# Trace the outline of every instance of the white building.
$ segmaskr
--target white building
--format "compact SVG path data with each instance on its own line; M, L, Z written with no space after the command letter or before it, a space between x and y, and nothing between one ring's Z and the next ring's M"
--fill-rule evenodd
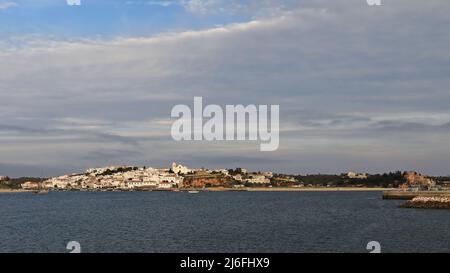
M243 178L241 174L236 174L238 175L233 176L233 180L234 179L237 181L241 181L239 182L243 181Z
M161 182L158 186L158 188L163 189L168 189L173 188L173 185L175 185L169 182Z
M249 178L246 179L246 182L250 183L259 184L266 184L270 183L270 179L267 178L263 175L250 175Z
M358 173L354 172L348 172L347 177L351 179L367 179L367 174Z
M183 177L178 176L177 174L163 173L159 175L159 183L166 182L168 182L174 184L179 184L183 182Z
M191 172L193 171L191 170L185 166L181 165L178 165L174 162L171 169L174 173L179 174L187 174Z
M224 174L222 175L229 176L229 170L223 169L218 169L220 170L216 170L213 172Z
M128 188L133 189L133 188L150 187L155 187L159 184L155 181L140 181L137 180L133 181L128 181L127 186L128 184Z
M26 182L22 184L21 185L22 189L27 190L36 190L40 188L40 184L37 182L32 182L28 181L30 182Z
M150 187L167 188L171 188L174 186L178 185L183 182L183 178L176 174L165 172L159 172L140 178L134 178L128 181L128 188Z

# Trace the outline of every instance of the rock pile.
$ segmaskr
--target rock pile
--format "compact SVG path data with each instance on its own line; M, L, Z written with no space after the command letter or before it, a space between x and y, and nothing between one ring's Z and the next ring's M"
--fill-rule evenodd
M402 207L409 208L416 208L437 209L450 209L450 196L445 197L435 196L419 196L421 197L416 197L411 200L406 202Z

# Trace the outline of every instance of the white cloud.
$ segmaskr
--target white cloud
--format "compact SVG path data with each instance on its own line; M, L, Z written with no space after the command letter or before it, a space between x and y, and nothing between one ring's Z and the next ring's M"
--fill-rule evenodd
M167 7L173 5L173 2L169 1L147 1L146 4L151 5L157 5Z
M102 165L101 156L108 163L108 153L100 152L111 148L125 155L137 150L144 151L131 158L137 162L150 162L155 165L174 160L192 159L191 165L203 166L202 156L215 155L217 166L233 157L248 156L255 162L274 169L296 171L301 161L311 172L328 166L331 172L343 167L350 169L370 168L377 170L387 167L413 169L421 162L410 159L412 155L422 154L431 163L450 156L448 145L448 130L436 128L448 121L450 99L448 74L450 70L450 37L446 22L450 13L449 1L435 1L428 3L416 0L399 0L375 9L367 6L364 1L349 1L344 4L312 5L274 17L200 31L190 31L149 37L119 38L113 40L68 42L42 39L30 39L16 48L5 44L0 52L0 112L4 130L0 130L0 162L27 160L24 164L39 162L44 158L65 165L72 165L74 161L84 165ZM207 104L281 104L281 147L279 152L263 156L271 162L262 161L257 148L241 143L173 143L169 136L170 124L166 122L173 104L191 104L193 96L203 96ZM443 172L442 164L431 164L427 172Z
M208 12L212 8L217 8L224 3L221 2L223 1L217 0L186 0L181 2L182 4L188 11L196 13L204 13Z
M5 10L10 8L17 7L18 5L17 3L13 2L0 2L0 10Z
M128 5L155 5L167 7L176 5L182 7L187 11L194 14L208 15L225 14L244 14L253 17L263 17L278 15L283 12L294 9L299 7L300 2L296 0L272 1L274 0L248 0L244 1L238 0L129 0L124 3Z
M276 1L270 0L249 0L245 1L235 0L180 0L180 4L189 12L200 14L242 14L249 15L253 17L265 17L269 16L272 17L287 11L296 9L300 7L301 1L295 0Z
M175 4L176 3L170 0L159 0L161 1L153 0L137 0L135 1L126 1L125 4L128 5L134 5L138 4L141 5L160 6L167 7L171 6Z

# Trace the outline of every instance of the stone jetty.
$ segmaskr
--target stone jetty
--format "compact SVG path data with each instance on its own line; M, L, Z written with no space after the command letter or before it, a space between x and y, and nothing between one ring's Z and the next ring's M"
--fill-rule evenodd
M434 209L450 209L450 196L417 196L419 197L414 197L413 199L406 202L402 207L409 208L413 208Z

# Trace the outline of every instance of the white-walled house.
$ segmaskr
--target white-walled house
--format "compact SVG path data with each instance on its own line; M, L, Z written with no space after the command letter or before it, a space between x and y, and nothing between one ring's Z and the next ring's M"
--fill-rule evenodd
M26 182L22 184L21 185L22 189L27 190L36 190L40 188L40 183L38 182L33 182L29 181L27 182Z
M347 177L351 179L367 179L367 174L358 173L354 172L348 172Z
M155 187L159 184L155 181L140 181L134 180L136 181L128 181L127 184L129 189L139 188L146 187Z
M171 170L175 173L178 174L187 174L191 172L192 172L192 170L188 168L187 167L180 164L181 165L176 165L178 164L174 162L173 164L172 162L172 166Z
M233 176L233 180L234 178L237 182L238 181L242 182L243 180L243 176L240 174L236 174L238 175Z
M270 183L270 179L267 178L263 175L250 175L249 178L246 179L246 182L250 183L259 184L266 184Z
M161 182L158 186L158 188L163 189L168 189L173 188L173 185L175 185L169 182Z

